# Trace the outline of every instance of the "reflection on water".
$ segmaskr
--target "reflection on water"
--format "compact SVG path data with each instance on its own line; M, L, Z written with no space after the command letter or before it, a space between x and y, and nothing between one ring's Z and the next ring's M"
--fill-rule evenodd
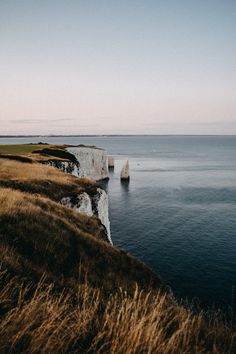
M129 189L130 181L122 180L120 180L120 182L121 188L124 193L129 193Z
M114 166L109 166L109 172L112 176L114 173Z

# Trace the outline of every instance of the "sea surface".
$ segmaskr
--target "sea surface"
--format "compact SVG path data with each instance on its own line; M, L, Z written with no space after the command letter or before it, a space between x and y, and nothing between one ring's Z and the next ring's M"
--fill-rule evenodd
M0 144L44 141L52 143L93 144L106 149L109 153L115 157L115 168L106 187L109 192L111 231L114 244L122 248L142 260L163 277L170 285L175 295L198 303L202 306L213 306L225 308L235 303L236 293L235 285L236 281L236 136L109 136L101 137L53 137L0 139ZM119 176L120 171L126 159L129 159L131 179L129 184L121 184Z

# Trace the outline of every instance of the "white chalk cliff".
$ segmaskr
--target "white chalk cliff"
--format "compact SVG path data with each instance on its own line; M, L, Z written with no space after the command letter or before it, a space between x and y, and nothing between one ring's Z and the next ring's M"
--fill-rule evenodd
M97 181L103 179L109 178L108 163L108 158L106 150L96 148L80 146L76 147L69 147L66 149L70 154L74 155L80 166L78 173L74 175L89 177Z
M105 227L107 231L107 236L110 243L112 244L111 234L110 229L109 212L108 197L107 193L102 189L100 188L97 189L98 193L95 197L94 199L97 211L97 214L95 211L95 213Z
M77 163L70 161L65 161L54 159L50 159L48 160L42 161L42 163L55 167L63 171L64 172L69 173L75 176L79 176L79 165L78 161Z
M77 197L72 200L70 197L66 197L62 198L61 203L61 204L66 206L72 208L78 212L79 212L88 216L92 216L94 214L92 208L92 203L90 198L88 194L84 192L84 193L79 194Z
M95 215L101 222L101 223L105 228L107 236L107 240L112 244L110 228L109 214L108 201L108 196L106 192L100 188L97 188L97 192L94 196L90 196L85 192L79 194L76 198L64 197L60 202L61 204L71 208L80 213L90 216Z
M100 180L109 178L108 165L108 157L106 151L102 149L80 146L76 147L68 147L66 150L76 158L75 161L67 161L52 159L42 162L46 163L63 171L78 177L88 177L97 181ZM95 215L101 222L106 231L108 241L112 244L110 228L108 201L108 194L102 189L97 187L97 193L91 196L85 192L79 194L76 198L64 197L60 202L64 205L86 215L90 216Z

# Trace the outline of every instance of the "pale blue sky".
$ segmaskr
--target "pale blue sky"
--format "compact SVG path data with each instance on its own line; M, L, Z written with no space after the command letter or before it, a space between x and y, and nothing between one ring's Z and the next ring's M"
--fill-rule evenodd
M189 0L143 1L63 0L0 0L0 134L127 134L236 134L236 0L205 0L193 1Z

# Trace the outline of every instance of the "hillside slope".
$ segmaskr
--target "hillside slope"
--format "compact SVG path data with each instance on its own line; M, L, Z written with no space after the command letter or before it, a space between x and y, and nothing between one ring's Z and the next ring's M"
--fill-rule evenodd
M73 177L54 168L36 163L25 163L4 159L0 159L0 219L0 242L13 249L17 254L16 258L21 260L23 264L26 259L31 263L30 271L38 267L42 270L36 272L39 277L45 271L55 276L69 278L76 282L79 276L79 272L86 275L89 281L100 284L104 282L104 288L111 289L122 286L131 287L130 283L144 285L157 286L164 286L164 282L141 262L108 244L100 222L97 218L80 214L58 203L64 197L74 197L78 194L85 191L89 194L95 193L96 187L95 183L88 179ZM21 271L25 274L25 268Z

